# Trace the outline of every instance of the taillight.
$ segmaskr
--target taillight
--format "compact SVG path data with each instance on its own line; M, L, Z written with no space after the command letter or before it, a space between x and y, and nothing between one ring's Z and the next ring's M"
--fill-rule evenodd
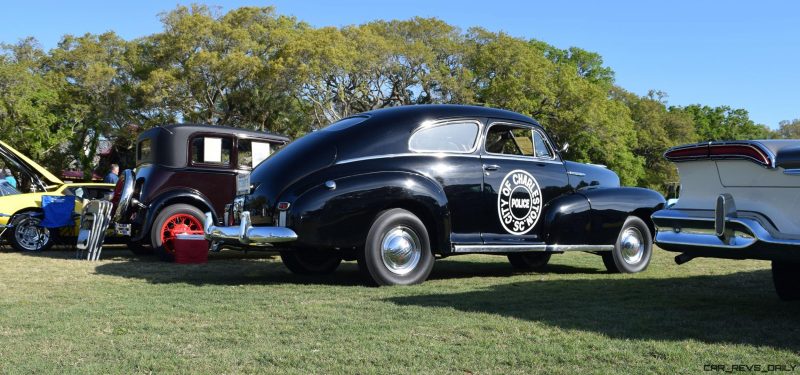
M118 205L121 195L125 180L125 179L124 175L123 175L119 177L118 181L115 186L112 197L111 202L115 208Z
M709 148L709 153L711 158L745 158L750 159L764 166L771 166L771 161L769 156L764 151L757 148L752 145L745 144L739 145L724 145L726 144L716 145L712 144Z
M664 157L673 162L685 161L703 159L747 159L766 167L771 167L773 162L771 157L765 149L757 143L733 142L720 142L718 143L711 142L707 143L679 146L672 148L665 152Z

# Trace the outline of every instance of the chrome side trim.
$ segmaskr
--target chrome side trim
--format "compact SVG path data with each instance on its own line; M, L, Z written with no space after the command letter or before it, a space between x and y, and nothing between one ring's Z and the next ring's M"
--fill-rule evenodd
M570 175L579 177L583 177L586 176L586 173L580 172L571 171L567 171L567 174Z
M439 158L450 157L458 157L479 158L482 156L475 154L466 154L450 153L439 152L435 153L402 153L388 154L376 155L361 157L346 159L335 162L336 165L362 161L403 157L435 157Z
M562 164L564 163L560 160L539 158L529 156L511 155L487 154L481 156L482 159L490 159L513 160L519 160L526 161L534 163Z
M218 243L237 244L251 246L269 246L274 243L290 242L297 240L297 234L289 228L281 227L253 227L251 223L249 211L243 211L240 215L240 226L215 226L211 212L205 213L204 228L205 238L213 242Z
M480 245L453 245L453 253L508 253L531 252L554 252L577 251L608 251L613 250L614 245L550 245L542 244L520 245Z
M784 169L783 173L787 175L798 176L800 176L800 169Z

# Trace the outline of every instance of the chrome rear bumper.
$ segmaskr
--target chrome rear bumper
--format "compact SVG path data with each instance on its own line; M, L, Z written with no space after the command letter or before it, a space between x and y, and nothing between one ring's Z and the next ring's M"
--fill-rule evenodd
M212 214L208 212L205 214L204 227L205 238L213 242L226 244L231 244L251 246L271 246L271 244L289 242L297 240L297 234L291 229L284 227L254 227L251 225L250 214L247 210L240 213L240 224L237 226L215 226Z
M783 234L778 231L767 217L755 212L736 211L732 196L724 194L719 197L715 210L666 209L655 212L651 217L656 227L655 243L664 250L687 252L694 250L734 250L731 255L736 258L735 249L744 253L779 250L789 248L800 251L800 236ZM752 258L755 256L742 256L742 258Z

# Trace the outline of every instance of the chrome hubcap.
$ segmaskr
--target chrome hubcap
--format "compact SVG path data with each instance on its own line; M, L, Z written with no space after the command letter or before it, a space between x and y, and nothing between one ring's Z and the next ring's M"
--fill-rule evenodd
M35 219L29 219L19 224L15 229L15 238L18 244L24 249L28 251L36 251L40 249L48 242L50 234L49 229L38 226L39 221Z
M641 232L635 228L628 228L623 233L621 239L621 253L624 261L629 264L633 265L638 263L642 260L644 253L644 241Z
M384 236L381 243L381 252L383 263L388 270L398 275L405 275L415 269L419 262L421 257L421 245L418 235L410 228L403 226L398 226L388 231Z

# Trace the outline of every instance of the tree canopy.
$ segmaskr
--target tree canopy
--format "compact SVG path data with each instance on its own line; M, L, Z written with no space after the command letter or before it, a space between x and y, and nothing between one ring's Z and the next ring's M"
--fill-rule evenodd
M5 139L55 170L72 163L90 175L99 140L110 140L114 145L114 161L131 168L133 141L140 132L157 125L178 122L197 122L279 132L297 137L339 119L363 111L392 106L433 103L453 103L491 106L516 111L537 119L560 144L570 142L568 159L607 165L618 173L624 184L663 189L663 184L676 180L675 168L661 157L667 147L689 142L799 136L798 120L782 123L779 132L753 122L746 110L702 105L668 106L666 93L653 91L642 97L616 85L612 68L605 65L601 55L575 47L560 49L543 41L520 38L475 27L465 31L434 18L375 21L360 25L315 28L297 19L276 13L272 7L243 7L221 14L204 5L180 6L161 15L163 30L134 40L125 40L112 32L63 37L57 47L45 52L32 37L12 45L0 44L0 131Z

